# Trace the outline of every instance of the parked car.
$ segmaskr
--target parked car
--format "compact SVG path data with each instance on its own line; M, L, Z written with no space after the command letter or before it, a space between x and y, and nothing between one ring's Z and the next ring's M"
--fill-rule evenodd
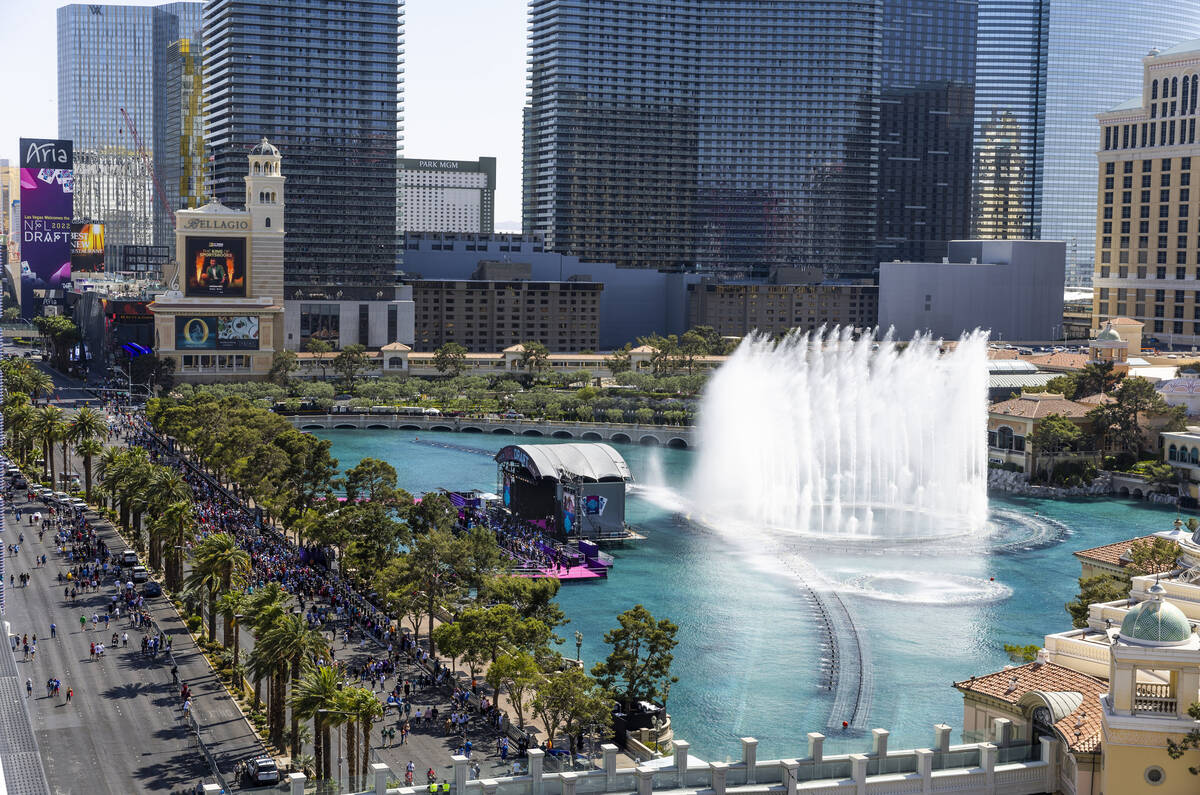
M133 582L138 583L147 582L149 579L149 572L145 566L137 565L131 569L131 578Z
M149 598L161 596L162 592L162 586L156 581L149 579L142 588L142 595Z
M264 756L253 758L241 764L241 776L243 783L251 786L266 785L277 783L280 779L280 774L275 762L272 758Z
M121 560L123 566L136 565L138 561L137 553L132 550L126 550L122 553Z

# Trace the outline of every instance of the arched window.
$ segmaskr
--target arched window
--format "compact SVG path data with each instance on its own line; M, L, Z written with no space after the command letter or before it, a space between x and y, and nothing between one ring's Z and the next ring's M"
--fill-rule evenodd
M1187 110L1189 94L1189 77L1185 75L1183 79L1182 92L1183 99L1180 105L1181 112L1186 114Z
M1151 87L1151 99L1154 100L1158 98L1158 80L1153 80Z
M261 164L256 162L254 165L254 173L257 175L261 173Z
M400 357L390 357L388 360L388 365L387 365L389 369L402 369L403 365L403 359Z
M1013 433L1012 429L1006 426L1001 426L997 432L998 447L1001 449L1013 449Z
M271 225L271 219L272 218L269 217L265 218L265 227L270 229Z
M271 192L270 195L270 199L271 203L275 203L277 201L275 192Z
M1176 97L1178 93L1178 78L1174 77L1171 81L1171 96Z
M1190 463L1195 464L1200 464L1200 448L1192 447L1190 455Z
M1168 460L1173 461L1177 461L1177 445L1171 444L1168 450Z

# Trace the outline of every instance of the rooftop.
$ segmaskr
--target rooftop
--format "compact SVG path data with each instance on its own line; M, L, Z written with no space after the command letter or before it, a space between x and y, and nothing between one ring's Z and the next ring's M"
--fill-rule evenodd
M1155 57L1162 57L1173 56L1197 52L1200 52L1200 39L1190 39L1179 43L1165 50L1160 51Z
M1034 394L1024 394L1019 397L993 404L989 409L989 413L1037 419L1046 417L1052 414L1060 414L1070 418L1081 418L1091 410L1090 406L1067 399L1061 395L1053 393L1036 393Z
M1091 360L1090 354L1066 352L1058 352L1054 353L1026 357L1026 360L1040 367L1076 370L1084 368Z
M1102 546L1074 552L1074 556L1082 560L1097 562L1124 568L1131 563L1129 556L1130 551L1134 545L1145 542L1150 544L1156 536L1148 535L1129 539ZM1147 573L1153 574L1172 571L1174 565L1165 565Z
M1055 728L1072 751L1089 752L1097 750L1101 740L1101 710L1098 697L1108 692L1108 682L1050 662L1034 662L952 684L961 692L979 694L1013 705L1021 703L1029 693L1040 695L1045 701L1076 706L1064 715L1055 712Z

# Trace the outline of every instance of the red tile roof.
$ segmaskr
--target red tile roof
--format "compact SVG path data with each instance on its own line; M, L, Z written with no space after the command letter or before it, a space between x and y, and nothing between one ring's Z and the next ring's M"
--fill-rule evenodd
M1054 353L1023 357L1023 359L1041 367L1058 370L1082 370L1092 360L1090 354L1065 352Z
M1074 552L1074 556L1082 560L1099 562L1123 568L1129 565L1130 561L1122 559L1131 549L1135 545L1143 542L1150 543L1156 537L1149 535L1125 540L1102 546ZM1148 573L1152 574L1170 571L1174 568L1173 564L1165 564Z
M1068 399L1056 393L1033 393L993 404L989 407L989 413L1036 419L1043 418L1053 414L1060 414L1070 418L1082 418L1092 407Z
M1039 663L1035 662L954 683L954 687L964 693L974 693L1015 705L1030 691L1063 692L1078 692L1084 699L1076 710L1056 722L1055 728L1072 751L1093 752L1099 747L1101 739L1101 718L1099 697L1109 691L1108 682L1053 663ZM1075 738L1076 730L1081 734Z

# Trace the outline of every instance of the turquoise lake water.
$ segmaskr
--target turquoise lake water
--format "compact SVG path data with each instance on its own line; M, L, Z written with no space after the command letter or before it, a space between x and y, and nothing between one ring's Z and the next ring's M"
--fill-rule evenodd
M1010 662L1003 643L1041 643L1043 635L1070 628L1063 605L1075 596L1080 568L1073 551L1170 528L1175 511L1138 502L1097 500L1058 501L992 498L992 541L928 541L909 549L808 549L804 554L835 584L868 643L872 688L870 726L891 730L891 748L928 746L934 723L962 726L962 698L950 682L997 670ZM759 759L804 756L807 731L826 732L830 751L863 751L870 738L825 731L833 695L820 687L820 630L794 578L772 555L744 551L717 532L689 521L662 494L633 490L626 517L648 540L613 552L617 563L608 581L563 586L558 599L571 622L564 630L563 654L574 653L574 631L583 632L582 657L588 665L607 654L602 635L615 625L615 615L638 603L680 625L673 672L679 677L667 702L677 737L692 742L692 754L708 760L736 759L740 754L739 737L754 736L760 741ZM496 451L509 443L546 443L552 440L490 435L421 432L417 444L412 431L316 431L329 440L343 470L368 456L386 460L397 469L400 485L416 494L440 488L496 490L496 467L490 456L427 445L426 441ZM639 483L660 479L682 490L697 453L617 444Z

